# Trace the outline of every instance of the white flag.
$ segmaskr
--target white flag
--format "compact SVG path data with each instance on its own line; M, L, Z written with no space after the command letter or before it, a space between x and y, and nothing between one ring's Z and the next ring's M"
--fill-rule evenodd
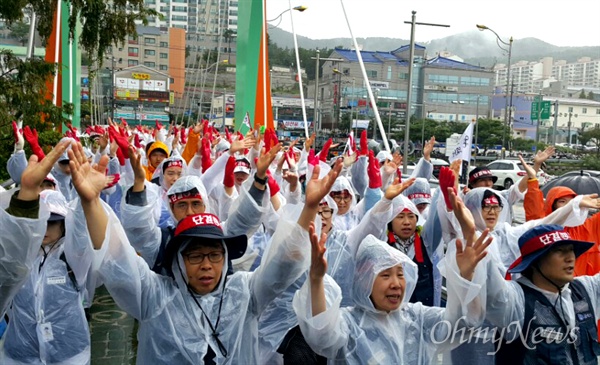
M473 127L474 123L469 123L466 129L461 136L458 144L456 148L454 149L449 157L449 162L451 163L456 160L460 159L467 162L470 162L471 154L471 149L473 137Z

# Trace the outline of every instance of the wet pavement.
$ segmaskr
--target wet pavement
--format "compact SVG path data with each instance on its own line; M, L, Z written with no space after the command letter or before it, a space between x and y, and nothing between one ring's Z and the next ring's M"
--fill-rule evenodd
M89 322L91 335L91 365L110 365L135 364L137 347L137 331L138 325L137 321L118 308L110 296L106 289L102 286L96 290L94 301L90 311L91 317Z

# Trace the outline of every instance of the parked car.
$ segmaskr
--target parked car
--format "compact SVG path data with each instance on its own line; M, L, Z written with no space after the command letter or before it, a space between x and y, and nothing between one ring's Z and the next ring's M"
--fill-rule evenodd
M515 183L527 174L524 168L518 160L498 160L488 164L487 167L491 170L492 174L498 178L495 185L508 189Z
M431 158L431 162L433 166L433 175L437 180L439 177L439 172L441 167L444 166L449 166L449 163L443 159Z

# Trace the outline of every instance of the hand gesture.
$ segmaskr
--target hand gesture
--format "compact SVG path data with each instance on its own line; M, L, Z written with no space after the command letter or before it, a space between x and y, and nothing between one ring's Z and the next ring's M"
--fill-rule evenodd
M298 184L299 178L298 174L295 172L291 172L293 171L289 170L285 172L282 177L290 186L290 187L294 187ZM295 191L295 189L291 189L291 191Z
M424 146L423 147L423 156L426 161L430 161L431 159L431 154L433 150L435 142L435 136L432 136L430 140L426 142Z
M591 194L587 195L584 195L583 198L580 203L580 208L596 209L600 209L600 199L598 198L598 194Z
M474 218L470 210L468 210L461 199L456 194L453 188L449 188L447 189L450 202L455 215L461 227L462 232L464 237L468 240L475 236L476 229L475 226Z
M260 151L261 147L261 143L265 134L258 130L256 134L255 142L253 147L256 151Z
M450 167L449 168L453 171L455 178L456 176L457 180L460 175L460 172L462 164L462 159L457 159L459 160L455 160L450 163Z
M197 134L203 135L203 124L202 122L198 122L194 125L193 130L193 131L196 135Z
M309 152L316 138L316 134L314 132L310 137L306 139L304 144L304 148L306 152Z
M398 196L415 182L416 178L411 178L401 183L399 178L395 178L393 184L389 185L385 192L385 198L389 200L392 200Z
M99 198L101 192L110 183L110 179L106 176L106 172L109 161L108 156L102 156L98 164L93 166L88 161L80 143L73 143L72 147L68 152L73 184L82 202L91 202Z
M528 179L536 179L537 175L537 173L535 169L530 165L525 162L522 155L520 153L518 156L521 163L521 164L526 172L528 177Z
M387 175L391 175L395 173L399 166L395 162L387 160L384 163L384 171Z
M67 140L59 143L55 147L43 160L39 161L38 156L34 154L30 156L28 164L21 176L21 188L18 195L18 199L27 201L36 200L39 194L39 188L43 181L50 172L54 165L63 154L70 144L71 142Z
M544 151L540 151L533 157L534 167L536 171L537 172L545 161L551 157L555 152L555 147L553 146L548 146Z
M246 149L252 148L255 142L252 136L249 138L245 138L241 140L238 140L232 141L230 146L229 153L232 155L236 154L235 153L244 151Z
M461 239L456 239L456 259L460 274L463 278L470 281L473 277L475 269L478 264L487 254L486 250L494 239L492 237L488 237L489 231L487 228L476 241L467 238L464 249Z
M360 143L360 155L362 156L366 156L368 153L368 143L367 132L368 131L364 130L361 132Z
M397 151L392 155L392 162L398 167L402 165L403 160L403 156Z
M312 250L311 251L311 265L309 274L311 280L322 280L325 275L327 271L327 261L325 257L326 248L325 246L327 239L327 234L322 232L320 237L317 235L314 222L311 222L309 226L309 235L311 243Z
M382 184L382 177L381 177L379 161L374 157L374 153L371 149L369 152L368 159L367 173L369 180L369 188L373 189L376 188L381 188ZM394 170L395 172L395 167Z
M116 157L117 150L119 149L119 145L117 143L115 139L113 139L110 144L110 156L111 158Z
M339 174L342 168L342 159L337 159L334 166L331 170L323 179L319 180L320 169L320 165L315 165L311 179L306 182L305 197L305 206L316 209L321 201L329 192L332 186Z
M141 160L141 154L132 146L130 146L128 152L132 169L134 173L134 181L133 192L140 192L144 190L144 185L146 178L146 173L142 165Z
M22 133L19 129L17 124L14 120L12 123L14 139L15 139L15 150L18 151L23 150L24 144L24 139Z
M256 173L257 177L264 180L267 176L267 170L271 164L274 160L278 152L282 149L282 144L278 143L269 150L267 153L263 147L261 154L256 163L257 170Z

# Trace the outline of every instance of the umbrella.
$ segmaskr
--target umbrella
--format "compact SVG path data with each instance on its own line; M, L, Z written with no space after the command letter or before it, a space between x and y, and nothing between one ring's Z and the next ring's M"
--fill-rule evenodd
M600 194L600 173L592 171L582 171L576 172L570 172L552 180L544 185L541 189L545 197L550 189L554 187L561 186L570 188L576 193L580 195L595 194Z

